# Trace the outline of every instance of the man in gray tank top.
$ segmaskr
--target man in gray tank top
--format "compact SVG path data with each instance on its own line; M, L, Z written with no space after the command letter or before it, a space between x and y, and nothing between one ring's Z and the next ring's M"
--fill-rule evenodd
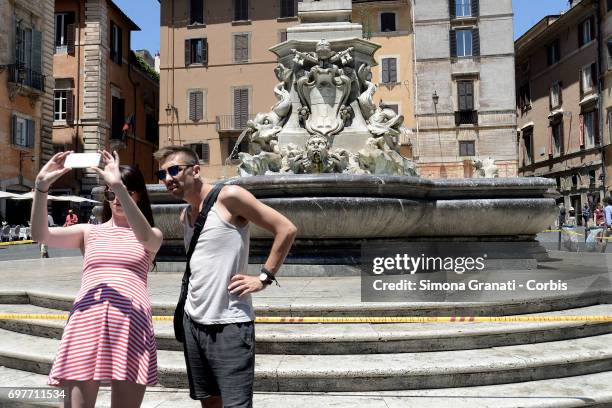
M190 262L191 273L185 305L184 328L184 348L191 398L201 401L202 407L252 407L255 350L254 315L250 294L260 291L276 280L274 276L283 262L295 238L297 229L286 217L257 200L253 195L240 186L229 185L222 188L215 204L210 211L198 240ZM197 154L186 146L167 146L154 153L160 165L158 176L173 196L182 199L190 205L181 213L181 222L184 226L186 249L192 238L194 225L206 196L214 187L204 181ZM247 276L249 244L249 221L271 232L274 237L272 248L259 276Z

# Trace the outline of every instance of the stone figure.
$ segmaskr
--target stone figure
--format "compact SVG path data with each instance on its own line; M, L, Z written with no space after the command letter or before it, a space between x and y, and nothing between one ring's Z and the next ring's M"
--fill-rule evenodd
M376 110L376 106L372 100L377 89L376 85L370 81L371 77L371 67L366 64L361 64L357 72L357 76L360 83L360 94L358 97L358 102L364 119L367 120L373 115Z
M401 133L400 128L403 122L404 118L402 115L398 115L395 111L389 108L381 101L379 105L368 121L368 129L374 136L383 136L385 140L391 149L396 149L398 146L398 137Z
M352 81L350 77L344 73L340 67L351 62L352 47L340 52L333 51L329 42L323 39L317 43L315 52L304 52L293 49L294 62L300 66L309 69L305 71L305 75L296 80L295 88L302 105L299 114L304 128L312 135L317 134L328 137L342 131L346 123L350 118L350 112L346 109Z
M366 172L364 173L375 174L406 175L417 176L416 167L413 162L403 157L396 151L389 147L383 136L376 138L369 138L366 142L366 146L357 152L357 158L360 168Z
M495 163L495 159L489 157L483 160L478 159L473 161L473 163L475 170L475 178L494 178L499 177L499 170Z
M290 163L290 171L296 174L313 173L342 173L348 164L348 154L344 151L340 151L332 153L329 151L330 145L328 140L323 136L315 135L310 137L305 147L305 151L295 156Z

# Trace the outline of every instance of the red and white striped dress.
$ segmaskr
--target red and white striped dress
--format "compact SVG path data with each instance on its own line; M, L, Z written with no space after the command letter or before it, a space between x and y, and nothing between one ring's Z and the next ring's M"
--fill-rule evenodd
M107 385L111 380L125 380L144 385L154 385L157 381L157 357L150 300L147 288L147 275L150 267L151 255L136 238L131 229L114 226L109 223L92 225L86 247L81 287L73 305L48 381L49 385L61 385L62 380L95 380Z

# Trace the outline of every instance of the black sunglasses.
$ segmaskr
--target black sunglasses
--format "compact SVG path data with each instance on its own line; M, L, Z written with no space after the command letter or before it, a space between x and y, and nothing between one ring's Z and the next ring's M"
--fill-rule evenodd
M115 200L116 196L116 195L113 191L107 190L104 193L105 199L110 202ZM133 191L128 191L130 195L133 195L137 192Z
M157 171L157 175L158 179L162 181L166 179L168 173L171 177L173 177L177 176L181 169L182 168L194 167L194 164L190 164L188 165L175 165L171 166L164 170L159 170Z

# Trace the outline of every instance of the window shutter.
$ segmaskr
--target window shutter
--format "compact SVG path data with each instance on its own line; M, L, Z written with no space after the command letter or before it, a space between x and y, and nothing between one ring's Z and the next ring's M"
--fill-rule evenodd
M42 31L32 30L32 35L31 58L31 64L30 69L38 73L42 73Z
M196 110L196 96L194 91L189 92L189 120L194 121L198 120L197 119Z
M122 60L123 52L122 54L123 48L123 40L122 31L121 27L117 27L118 29L118 44L117 61L118 65L122 65Z
M67 38L67 53L71 55L75 55L75 43L76 29L76 25L77 24L73 23L72 24L68 24L66 27L67 33L66 32Z
M33 147L35 143L35 122L32 120L27 119L27 137L26 146L29 147Z
M449 0L449 13L450 19L455 19L456 17L456 0Z
M74 112L73 95L73 91L71 90L67 90L66 93L66 122L71 125L73 124L74 118Z
M202 151L201 160L206 163L208 163L210 160L210 153L209 144L207 143L203 143L202 146Z
M116 50L114 49L115 39L115 24L111 22L110 27L110 52L111 60L116 61Z
M560 107L563 103L562 94L563 96L563 85L562 81L559 81L558 84L558 99L559 105Z
M459 111L461 111L466 110L465 89L465 82L459 82L457 83L458 103L458 107Z
M595 88L597 86L598 82L597 72L595 63L592 63L590 67L591 73L591 86Z
M475 56L480 56L480 46L479 29L477 28L473 28L472 31L472 55Z
M203 93L202 91L199 91L195 92L196 113L196 120L202 120L203 118Z
M451 57L457 57L457 47L456 34L455 30L450 30L449 34L450 50Z
M471 0L471 10L472 16L476 17L479 16L479 0Z
M186 39L185 42L185 65L186 67L190 65L191 63L191 41L190 39Z
M234 35L234 62L248 62L248 36L243 34Z
M390 82L389 75L389 59L385 58L383 59L382 60L382 83L386 83Z
M397 83L397 61L395 58L391 58L390 60L389 58L389 82L393 83Z
M473 82L466 82L466 106L467 110L472 111L474 110L474 97Z
M590 34L591 40L594 40L595 38L596 33L595 30L595 22L594 17L590 17Z
M208 47L207 38L203 38L202 41L202 59L203 59L202 63L204 64L208 64Z
M11 127L12 139L12 144L15 145L17 144L17 116L13 114L11 119L12 129Z
M584 93L584 88L583 84L584 80L583 78L584 76L582 67L579 71L579 85L580 95L583 95Z
M577 35L578 33L578 47L582 47L584 44L584 39L583 35L584 27L584 23L579 23L578 26Z
M234 114L235 128L240 129L246 126L246 123L248 119L248 89L241 88L243 89L234 89Z
M546 47L547 57L547 64L548 66L552 65L552 45L550 45Z

